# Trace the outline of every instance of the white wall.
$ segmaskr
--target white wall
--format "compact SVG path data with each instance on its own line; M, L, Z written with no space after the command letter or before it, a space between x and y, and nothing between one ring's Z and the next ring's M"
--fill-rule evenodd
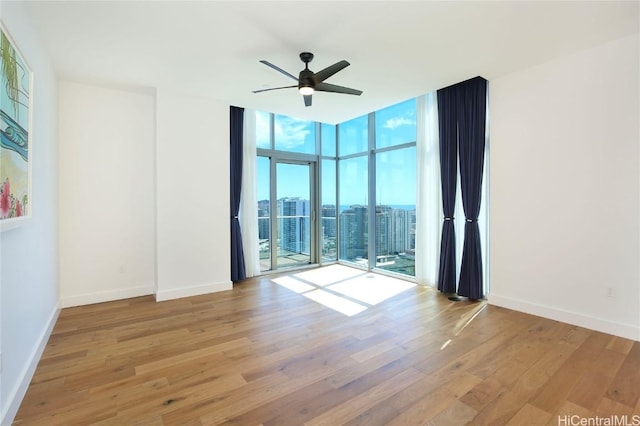
M59 168L60 294L62 307L74 306L120 299L153 293L155 284L155 99L154 94L92 86L64 81L59 83Z
M157 95L67 82L59 82L60 198L60 281L62 306L72 306L156 293L157 301L231 289L229 266L229 105L214 100L187 96L160 90Z
M489 299L491 303L635 339L640 341L640 156L639 43L637 34L566 57L490 81L491 141L491 293ZM614 297L607 297L607 287L613 287Z
M0 424L10 424L17 410L31 378L58 313L57 253L57 218L56 99L56 78L53 68L23 5L18 2L2 2L2 20L34 73L33 106L32 148L30 153L33 157L32 192L32 219L17 228L0 233L0 291L1 295L0 316L0 347L2 351L2 371L0 375Z
M160 89L157 94L156 116L157 218L157 300L162 300L231 289L230 272L229 145L229 105L214 100L181 95Z

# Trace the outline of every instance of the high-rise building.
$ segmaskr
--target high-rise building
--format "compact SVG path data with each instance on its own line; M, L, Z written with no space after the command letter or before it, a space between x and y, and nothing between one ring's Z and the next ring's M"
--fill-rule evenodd
M389 258L408 253L413 256L415 245L415 210L407 210L379 204L376 208L375 223L375 246L377 261L386 262ZM367 206L354 205L340 213L340 258L346 260L355 260L361 258L368 258L368 211Z
M322 245L322 253L323 259L329 261L337 259L337 229L336 206L332 204L322 204L321 227L320 234Z
M268 240L270 235L270 219L269 221L270 213L270 206L268 200L259 200L258 203L258 236L260 240Z
M279 230L280 250L295 253L310 253L310 224L309 220L310 214L310 201L297 198L285 198L278 200L278 208L280 220L278 230Z
M340 213L340 258L345 260L354 261L358 259L368 259L368 223L367 206L361 205L353 205Z
M322 223L323 233L325 237L336 238L336 205L330 205L326 204L322 206Z
M404 253L411 248L411 240L410 233L411 229L410 216L410 210L394 209L391 213L393 217L392 222L392 252L397 253Z

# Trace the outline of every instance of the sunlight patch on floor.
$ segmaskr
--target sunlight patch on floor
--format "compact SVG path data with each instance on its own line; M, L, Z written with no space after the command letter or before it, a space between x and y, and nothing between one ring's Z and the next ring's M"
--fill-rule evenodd
M414 283L341 265L333 265L272 279L272 282L288 289L348 316L352 316L416 286Z
M376 274L367 274L340 283L329 286L328 288L338 293L360 301L370 305L375 305L388 299L408 289L417 286L410 282Z
M362 270L342 265L336 264L299 273L293 275L297 278L318 286L322 286L322 287L367 274L367 272Z
M348 316L352 316L367 309L367 307L351 301L323 290L315 290L304 294L304 296L314 301L341 313Z
M304 293L316 289L316 287L305 283L290 276L284 276L272 280L273 282L286 288L297 293Z

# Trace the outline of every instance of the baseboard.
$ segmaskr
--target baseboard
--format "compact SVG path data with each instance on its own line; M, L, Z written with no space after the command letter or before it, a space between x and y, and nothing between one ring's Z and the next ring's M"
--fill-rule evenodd
M233 289L233 285L231 281L225 281L227 282L209 283L191 286L172 289L160 290L156 291L156 302L171 300L180 298L200 295L222 291L231 290Z
M89 293L67 297L61 297L60 304L62 308L86 305L124 299L154 294L153 293L153 286L140 286L138 287L134 287L122 289L103 291Z
M587 315L553 307L533 303L519 299L499 295L491 293L488 298L489 304L506 308L538 316L563 322L574 325L622 337L633 340L640 341L640 324L636 325L627 324Z
M56 323L60 310L59 306L56 306L49 319L47 325L42 332L21 375L22 379L13 389L9 390L9 395L6 408L0 411L0 425L11 425L17 413L31 381L45 348L49 338Z

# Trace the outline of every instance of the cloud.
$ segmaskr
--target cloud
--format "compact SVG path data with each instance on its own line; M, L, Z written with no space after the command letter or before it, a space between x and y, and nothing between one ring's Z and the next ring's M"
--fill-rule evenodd
M397 128L401 126L408 125L414 125L415 121L410 119L406 117L396 117L386 120L386 121L383 127L391 130L395 130Z
M313 123L305 120L282 116L276 116L274 127L275 138L276 142L281 149L293 149L304 145L307 137L312 133Z

